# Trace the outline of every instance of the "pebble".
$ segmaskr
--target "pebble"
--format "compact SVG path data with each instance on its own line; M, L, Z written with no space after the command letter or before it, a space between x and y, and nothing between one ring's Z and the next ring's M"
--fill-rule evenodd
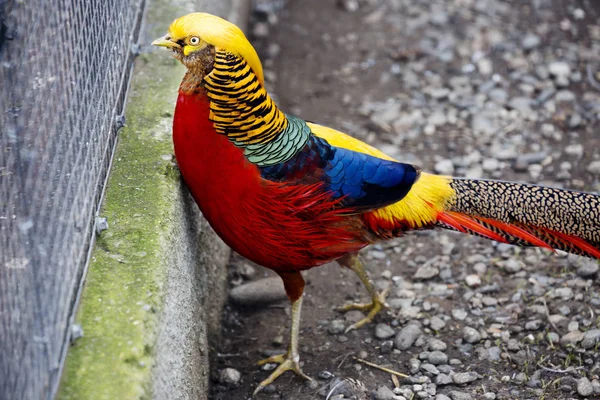
M573 290L569 287L559 287L561 288L556 288L551 295L554 298L559 297L565 300L569 300L574 297L573 296Z
M594 347L600 340L600 329L590 329L584 333L581 345L584 349L590 349Z
M572 144L565 147L564 151L567 155L575 157L579 159L583 156L584 150L583 145L579 143L575 144Z
M537 35L531 33L527 33L522 39L521 41L521 45L523 49L527 50L531 50L539 46L541 42L541 38Z
M451 399L454 400L472 400L472 398L471 394L465 392L455 391L451 391L449 394Z
M481 285L482 282L480 277L479 276L475 274L470 274L472 275L467 275L465 279L465 283L470 287L475 287Z
M452 317L457 320L461 321L465 320L468 315L467 311L466 311L463 309L453 309L451 313L452 313Z
M447 344L441 340L433 338L430 338L427 342L428 349L431 351L443 351L447 349Z
M438 385L448 385L453 383L453 382L452 378L448 375L443 373L439 373L436 377L435 379L435 383Z
M443 394L437 394L435 398L435 400L451 400L453 399L449 399L451 398Z
M483 397L485 400L495 400L497 397L495 393L491 392L488 392L484 394Z
M481 339L481 335L478 330L468 326L463 329L463 339L468 343L473 344L478 343Z
M439 374L439 370L433 364L429 363L424 363L420 365L420 369L432 375L437 375Z
M452 378L455 384L464 384L469 383L482 378L482 376L475 372L465 372L461 373L456 373L452 375Z
M587 278L592 277L596 275L600 267L597 261L598 260L586 259L581 261L583 262L582 263L577 270L577 274L581 277Z
M550 74L556 77L568 77L571 73L571 69L568 63L567 63L563 61L554 61L556 62L551 62L548 66L548 70Z
M408 366L409 364L409 370L411 374L416 374L420 369L421 362L417 359L415 358L411 358L409 361Z
M329 325L328 330L329 334L340 334L344 332L345 328L345 326L344 321L340 320L332 320Z
M584 333L577 330L575 331L571 331L561 337L560 342L561 345L573 345L583 340L584 334Z
M528 330L538 330L542 327L543 323L541 320L538 319L527 322L525 325L525 329Z
M377 390L375 394L375 399L378 400L396 400L397 398L393 391L387 387L385 386L380 386Z
M594 392L593 387L589 379L585 377L581 377L577 382L576 388L579 395L586 397L586 396L590 396Z
M586 169L588 172L594 175L600 175L600 160L596 161L594 161L589 164Z
M394 329L392 328L388 325L381 323L376 325L375 330L375 337L378 339L384 340L392 337L395 333Z
M532 104L532 100L530 98L526 97L514 97L508 102L508 106L512 109L519 111L521 114L526 115L532 113L532 109L531 108Z
M225 368L219 372L219 382L223 384L230 385L235 385L240 381L241 377L241 373L235 369L231 368Z
M438 273L440 272L438 268L430 265L425 264L418 268L413 277L414 279L423 280L427 280L435 277L440 274Z
M318 374L318 378L324 380L328 380L334 377L334 374L328 371L324 370L325 371L320 371Z
M281 278L277 277L272 277L249 282L236 287L231 290L229 296L230 300L235 303L246 306L255 305L263 305L273 303L287 299L287 297Z
M433 351L428 353L427 359L431 364L435 365L446 364L448 361L448 356L444 353L441 351Z
M429 327L435 331L439 331L443 329L446 325L446 324L441 318L437 316L433 316L430 320L430 324Z
M446 175L452 175L454 172L454 166L452 161L448 159L442 159L436 163L434 167L434 171L439 174Z
M420 334L421 334L421 330L419 326L413 323L409 323L398 332L394 340L394 344L397 349L402 350L406 350L412 346L415 342Z

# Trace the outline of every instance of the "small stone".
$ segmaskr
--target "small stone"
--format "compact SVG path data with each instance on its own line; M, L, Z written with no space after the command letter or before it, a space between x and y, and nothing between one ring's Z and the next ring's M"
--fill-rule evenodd
M266 278L246 283L231 289L229 297L232 302L246 306L268 304L286 299L287 297L282 281L279 277L275 277L271 278Z
M268 23L264 22L258 22L254 24L253 34L258 38L264 38L268 36L269 34L269 27Z
M377 390L375 394L375 399L378 400L395 400L396 396L392 390L385 386L380 386Z
M541 327L543 323L541 320L538 319L527 322L525 325L525 329L528 330L539 330Z
M449 394L451 399L454 400L472 400L472 398L471 394L463 392L457 391L451 391Z
M423 363L422 365L421 363L420 369L432 375L438 375L439 373L439 371L433 364L429 363Z
M435 400L451 400L450 397L447 396L443 394L437 394L435 398Z
M486 400L495 400L497 396L496 395L496 394L492 392L488 392L484 394L483 397Z
M600 329L592 329L585 332L582 340L581 345L583 348L588 349L593 348L596 344L596 343L600 341Z
M593 387L589 379L585 377L581 377L577 382L577 386L576 386L578 394L585 397L590 395L594 392Z
M584 260L586 261L582 261L582 265L577 269L577 274L581 277L587 278L595 276L600 268L598 263L597 260L587 259Z
M443 351L447 349L447 347L446 343L441 340L433 338L430 338L427 343L430 351Z
M219 374L219 382L223 384L230 385L235 385L240 381L241 377L241 373L235 369L231 368L226 368L222 370L221 370Z
M496 88L491 90L488 94L488 96L490 100L499 105L505 105L508 99L508 94L505 90L498 88Z
M442 329L446 326L446 324L440 317L436 316L435 316L430 319L430 328L436 331L440 331Z
M586 169L587 169L587 171L594 175L600 175L600 160L596 161L594 161L589 164Z
M339 0L337 1L338 7L339 7L345 11L352 12L353 12L357 11L360 7L359 1L357 0Z
M526 382L527 380L527 375L523 372L517 373L514 379L517 383L522 384Z
M452 377L453 380L455 384L464 384L469 383L482 378L482 376L475 372L465 372L461 373L455 373Z
M531 107L532 105L532 101L530 98L526 97L514 97L509 101L508 106L512 109L519 111L521 114L526 115L531 113L532 111Z
M569 116L568 124L569 128L574 129L578 128L582 124L583 120L581 115L578 113L574 113Z
M522 39L521 42L521 46L526 50L531 50L539 46L541 42L541 38L540 37L536 35L531 33L527 33Z
M391 340L386 340L382 342L380 346L380 353L383 354L388 354L392 352L394 345L393 341Z
M468 343L473 344L478 343L481 339L481 334L476 329L466 326L463 330L463 339Z
M488 355L488 359L491 361L496 361L500 360L501 350L499 347L495 346L488 348L487 351Z
M344 321L340 320L335 320L331 321L328 328L328 332L331 334L340 334L344 332L345 328Z
M511 258L499 264L504 268L504 269L511 273L515 273L520 271L523 267L522 263L518 260Z
M425 264L418 268L413 277L415 279L423 280L427 280L439 275L439 269L436 267L429 265Z
M561 61L554 61L556 62L551 62L548 66L548 70L550 74L556 77L568 77L571 73L571 69L568 63Z
M402 350L406 350L412 346L415 342L420 334L421 334L421 330L419 326L413 323L410 323L399 331L394 340L394 344L397 349Z
M411 374L416 374L420 369L421 362L417 359L415 358L411 358L409 361L409 370Z
M489 307L496 306L498 303L498 299L495 298L490 296L485 296L481 298L482 303L484 306Z
M561 337L560 342L561 345L573 345L579 342L583 339L584 335L584 333L577 330L575 331L571 331Z
M440 351L433 351L429 353L427 358L430 363L434 365L446 364L448 361L448 356L444 353Z
M470 274L472 275L467 275L465 279L465 283L470 287L475 287L481 285L482 282L480 277L479 276L475 274Z
M441 373L437 375L435 379L435 383L438 385L448 385L453 383L453 382L452 378L448 375L443 373Z
M547 340L551 343L556 344L554 343L559 343L560 339L560 337L557 333L553 332L549 332L547 335Z
M573 290L569 287L563 287L555 289L552 295L553 298L559 297L565 300L569 300L574 297L573 296Z
M461 321L465 320L468 315L467 311L466 311L462 309L453 309L451 313L452 313L452 317L457 320Z
M564 150L564 151L567 155L572 156L577 158L581 158L583 156L584 150L583 145L579 143L578 144L574 144L566 146Z
M381 323L376 325L375 330L375 337L378 339L384 340L389 338L393 336L395 333L394 329L392 328L388 325Z
M325 370L318 373L318 378L324 380L328 380L334 377L334 374L328 371Z
M433 170L439 174L446 175L452 175L454 172L454 166L452 161L448 159L442 159L436 163Z

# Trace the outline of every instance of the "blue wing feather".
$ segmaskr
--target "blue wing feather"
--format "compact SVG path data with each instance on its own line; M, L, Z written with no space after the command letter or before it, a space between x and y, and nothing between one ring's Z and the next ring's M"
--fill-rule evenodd
M326 140L313 135L306 144L294 157L283 163L260 168L262 177L269 180L298 184L323 182L334 198L342 198L342 205L361 211L365 211L383 207L401 200L408 192L414 183L418 179L419 169L412 165L381 159L377 157L330 145Z

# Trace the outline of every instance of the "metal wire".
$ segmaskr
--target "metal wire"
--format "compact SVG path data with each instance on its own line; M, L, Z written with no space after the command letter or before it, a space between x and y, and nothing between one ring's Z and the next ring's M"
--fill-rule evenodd
M58 384L69 338L70 323L78 294L93 233L94 221L116 138L117 120L121 114L132 60L132 49L138 32L143 0L56 0L0 1L0 362L0 399L50 399Z

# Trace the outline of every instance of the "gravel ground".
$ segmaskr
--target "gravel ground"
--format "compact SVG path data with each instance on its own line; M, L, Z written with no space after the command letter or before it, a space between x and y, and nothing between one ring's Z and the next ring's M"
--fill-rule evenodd
M425 170L461 176L515 180L600 192L600 3L593 1L528 0L386 0L301 0L292 1L258 1L251 37L263 59L268 88L286 111L342 130L377 146L398 159L420 165ZM363 251L370 273L380 288L391 287L387 308L371 325L344 335L344 328L362 317L361 312L338 313L333 308L351 300L366 300L366 294L354 274L331 264L308 271L300 345L304 371L316 380L308 384L289 372L256 397L267 399L482 399L600 399L600 355L596 352L600 338L600 287L597 282L598 263L589 259L535 249L521 249L451 232L423 230ZM231 302L224 313L223 339L218 354L211 399L246 399L273 366L256 367L257 359L286 349L290 308L281 291L271 273L236 256L230 266ZM398 379L356 359L361 359L409 375Z

